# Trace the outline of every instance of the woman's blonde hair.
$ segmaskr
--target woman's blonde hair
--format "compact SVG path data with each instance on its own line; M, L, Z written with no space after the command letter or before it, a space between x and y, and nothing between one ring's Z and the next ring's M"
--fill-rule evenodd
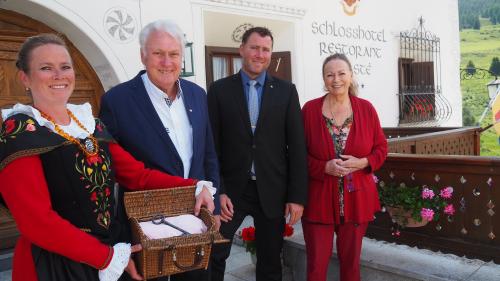
M353 96L357 96L358 94L358 85L354 78L354 74L352 68L352 66L349 60L346 55L340 53L336 53L331 55L326 58L325 59L322 66L322 74L324 78L325 72L325 68L326 64L333 60L337 59L346 62L353 76L353 78L348 90L348 94ZM326 86L325 89L326 91Z

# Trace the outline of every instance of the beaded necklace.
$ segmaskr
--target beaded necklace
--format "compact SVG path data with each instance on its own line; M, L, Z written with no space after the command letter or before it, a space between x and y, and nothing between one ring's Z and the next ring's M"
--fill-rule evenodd
M76 138L71 136L65 132L60 128L58 124L56 124L52 117L42 111L38 109L42 117L46 119L54 125L54 129L59 135L68 140L79 147L82 151L87 157L95 156L99 150L99 146L97 141L95 137L93 137L90 133L80 122L69 109L66 109L68 114L72 120L74 120L78 127L79 127L90 135L85 139L83 144Z

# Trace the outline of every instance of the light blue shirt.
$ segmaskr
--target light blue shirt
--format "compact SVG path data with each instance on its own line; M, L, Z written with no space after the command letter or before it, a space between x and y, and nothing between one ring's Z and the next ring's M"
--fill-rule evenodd
M262 96L263 90L266 76L266 72L264 71L255 79L253 79L257 81L256 88L258 96L259 108L259 110L261 106ZM247 103L247 107L248 106L249 92L249 81L252 80L244 71L240 71L241 76L243 85L244 85L244 91Z

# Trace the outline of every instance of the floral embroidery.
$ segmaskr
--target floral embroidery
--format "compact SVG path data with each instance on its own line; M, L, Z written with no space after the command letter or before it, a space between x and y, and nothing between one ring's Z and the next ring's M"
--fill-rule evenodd
M347 118L341 126L337 126L333 120L326 117L324 117L330 134L334 142L335 153L337 156L343 154L346 144L347 140L353 121L352 115ZM340 177L338 180L339 194L339 204L340 208L339 212L341 217L345 216L344 215L344 177Z
M81 176L81 180L86 182L85 187L90 195L90 199L94 204L94 211L97 215L97 223L107 229L110 224L110 214L109 210L110 206L111 185L110 172L109 168L111 163L109 156L100 148L99 154L93 156L87 157L83 154L79 152L76 155L76 162L75 167L77 171Z
M7 140L7 138L12 138L10 139L16 138L17 135L26 131L31 132L32 132L36 131L36 127L33 119L28 119L25 121L18 121L14 119L9 119L5 121L1 131L0 132L0 143L5 143Z

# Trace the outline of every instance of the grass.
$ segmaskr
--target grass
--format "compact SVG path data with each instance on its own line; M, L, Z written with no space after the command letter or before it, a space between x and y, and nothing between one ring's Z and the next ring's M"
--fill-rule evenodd
M469 60L472 60L474 64L477 68L489 69L493 57L500 57L500 24L493 25L486 19L481 19L481 30L464 29L460 32L461 44L461 68L465 68ZM461 80L463 107L471 112L477 123L489 100L486 84L495 78L487 74L485 79L479 79ZM499 150L498 137L495 132L494 128L491 128L481 134L481 156L499 156ZM490 109L481 123L481 128L493 123Z
M479 21L480 19L480 24L482 27L485 26L492 25L492 24L488 18L481 18L480 16Z

